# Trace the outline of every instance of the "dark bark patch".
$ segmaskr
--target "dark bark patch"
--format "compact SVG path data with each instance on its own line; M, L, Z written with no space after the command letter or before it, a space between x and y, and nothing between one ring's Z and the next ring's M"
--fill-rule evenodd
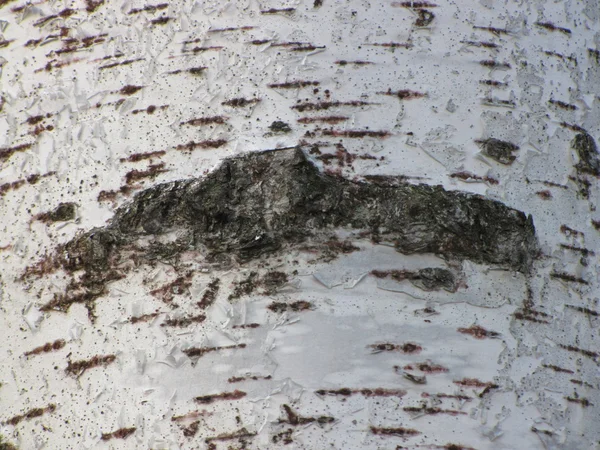
M576 151L579 158L579 162L576 166L577 169L582 172L589 173L596 176L600 176L600 157L596 143L593 137L587 133L583 132L576 135L571 143L571 147Z
M138 193L132 201L117 210L109 225L91 230L58 247L54 255L26 271L24 277L44 274L61 267L83 281L82 290L87 297L80 300L90 303L105 292L107 283L123 275L116 268L139 238L176 231L188 238L181 240L205 247L208 261L223 257L238 259L241 263L287 249L331 241L331 229L357 230L377 235L379 241L392 243L399 252L407 254L428 253L500 266L527 273L539 252L532 219L521 212L474 194L445 190L440 186L416 185L401 182L391 185L354 181L322 173L299 148L283 150L256 152L225 160L217 169L202 178L159 184ZM261 283L267 292L276 292L280 279L263 279L257 274L233 289L233 297L249 294ZM156 258L156 249L136 249L141 258ZM170 255L177 255L190 245L170 244Z
M502 164L509 165L513 163L516 158L516 156L512 154L520 148L512 143L493 138L487 138L489 139L478 140L474 141L482 148L482 152L493 159Z
M76 212L77 206L75 203L60 203L54 210L44 213L38 214L35 218L40 221L47 223L54 222L63 222L75 219Z

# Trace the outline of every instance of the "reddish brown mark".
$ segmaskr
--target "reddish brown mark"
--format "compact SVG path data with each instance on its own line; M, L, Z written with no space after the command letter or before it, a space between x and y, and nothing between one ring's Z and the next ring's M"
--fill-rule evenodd
M377 353L387 351L398 351L405 354L417 354L421 352L423 348L419 345L412 342L402 344L382 343L369 345L368 347L372 349L374 353Z
M120 94L129 96L134 94L143 88L143 86L126 85L118 91Z
M48 353L54 351L61 350L66 344L66 340L60 339L53 342L46 343L45 345L37 347L30 351L24 353L25 357L26 356L38 355L42 353Z
M237 108L238 107L245 107L260 102L260 98L245 99L247 98L233 98L235 99L228 100L221 103L223 105Z
M374 43L366 44L364 45L382 47L395 49L396 48L405 48L407 49L412 48L413 43L409 42L404 43L396 42L390 42L386 43Z
M560 123L561 126L569 129L576 132L580 132L587 133L587 131L583 128L577 125L568 123L563 121L563 122Z
M548 102L562 109L573 111L577 110L579 108L575 105L566 103L558 100L550 99Z
M575 57L571 56L566 56L556 52L552 51L544 51L544 55L545 54L549 56L553 56L558 58L562 60L567 60L574 63L576 66L577 64L577 60Z
M115 431L108 433L103 433L101 437L101 440L106 441L113 439L126 439L130 436L136 431L136 427L131 427L129 428L121 428Z
M392 6L395 7L400 7L413 9L426 8L433 8L439 6L436 4L425 1L405 1L403 2L392 2Z
M213 29L206 31L209 33L227 32L236 31L246 31L251 30L255 28L254 26L244 26L240 27L231 27L225 28Z
M141 322L147 322L155 318L161 313L157 312L154 312L156 313L152 313L139 316L132 317L129 321L133 324Z
M600 356L597 352L595 352L588 350L582 349L571 345L567 345L559 344L559 347L572 352L578 353L590 358L594 359Z
M479 61L479 64L485 67L496 69L510 69L511 67L509 63L504 62L500 62L493 60L481 60L483 61Z
M467 182L472 181L481 181L496 185L500 182L496 179L488 176L483 177L466 171L456 172L450 175L451 178L457 178Z
M0 161L5 161L9 159L12 155L16 153L25 151L31 148L33 144L31 143L27 143L29 144L22 144L11 147L0 148Z
M314 305L310 302L301 300L294 302L290 303L280 302L272 302L267 308L272 311L276 313L281 313L290 310L296 312L310 310L314 309Z
M239 430L231 433L227 433L221 434L217 436L205 438L205 443L211 443L215 441L225 441L238 439L242 440L255 437L257 433L253 432L249 432L246 428L242 428Z
M248 323L250 324L235 325L231 328L238 329L253 328L257 328L261 326L260 324L256 323Z
M277 14L282 13L287 14L295 12L296 8L289 7L287 8L271 8L267 10L261 10L260 13L264 15L275 14Z
M283 407L288 419L279 419L277 423L285 423L289 424L293 426L298 426L305 425L311 423L317 423L321 425L334 422L335 420L334 418L329 416L309 417L303 417L299 415L288 405L284 403Z
M589 316L593 316L596 317L600 316L600 313L591 309L579 306L571 305L566 304L566 307L577 311L585 314Z
M219 290L220 284L220 279L214 279L209 283L205 292L204 293L202 298L197 304L201 309L205 309L212 305L216 299Z
M512 315L518 320L523 320L536 323L544 324L548 324L549 321L536 317L541 315L546 316L546 314L538 311L536 311L530 308L525 308L521 311L517 311Z
M432 394L424 392L421 395L421 397L426 398L444 398L457 400L464 401L471 401L473 398L465 395L455 394L450 394L438 393Z
M367 61L359 60L349 60L351 61L345 60L338 60L333 63L342 66L350 65L349 64L358 66L369 65L373 64L375 63Z
M325 46L318 46L310 44L308 45L296 47L291 48L290 50L295 52L312 51L318 49L323 49L327 47Z
M168 3L160 3L162 4L152 5L148 5L142 8L137 8L130 10L127 14L131 15L132 14L137 14L143 12L154 12L160 10L166 9L169 6Z
M15 416L4 422L9 425L14 426L18 425L22 420L28 420L39 417L46 413L53 413L56 409L56 404L50 404L43 408L35 408L31 409L24 414Z
M136 109L131 112L135 115L144 112L148 114L152 114L158 109L163 110L167 109L170 105L163 105L159 107L158 107L154 105L150 105L145 109Z
M104 4L105 0L96 0L98 1L90 0L85 0L86 8L87 13L91 13L95 12L98 8Z
M419 363L412 363L403 367L404 370L418 370L427 373L431 374L436 373L444 373L449 371L449 369L443 366L429 362L421 362ZM400 366L394 366L395 372L401 370Z
M209 353L223 350L232 349L246 348L246 343L231 345L227 346L215 347L192 347L181 351L190 358L195 357L201 357L206 354Z
M510 34L508 30L503 28L491 27L473 26L474 29L478 29L491 32L492 33L496 35L506 34Z
M384 131L357 130L356 130L323 130L321 135L328 136L338 137L355 138L361 138L368 137L379 138L383 138L390 137L391 133Z
M507 86L507 83L502 82L494 80L486 79L488 80L480 80L479 83L482 84L495 87L502 87Z
M300 80L296 81L293 81L281 83L276 83L268 84L268 88L281 89L293 89L306 87L313 86L319 86L321 82L317 81L313 81Z
M277 443L281 442L285 445L288 445L294 442L292 438L293 430L292 428L288 428L288 429L274 435L273 435L272 439L273 443Z
M369 388L358 389L340 388L342 389L328 390L317 390L316 394L323 396L327 395L347 397L355 394L359 394L368 397L402 397L407 394L405 390L378 388L369 389Z
M473 325L468 328L458 328L457 331L464 334L468 334L472 336L477 339L496 338L500 336L500 334L496 332L487 330L479 325Z
M33 26L34 26L38 27L43 25L49 21L54 19L61 18L65 19L69 17L74 14L76 10L68 8L61 10L58 14L56 14L44 17L34 22Z
M223 46L204 46L202 47L195 47L192 49L183 53L185 54L190 52L195 54L213 50L220 50L224 48ZM175 57L171 57L169 58L173 58Z
M175 295L181 295L189 289L191 285L192 272L179 277L173 281L168 283L164 285L159 288L155 289L150 292L151 295L162 300L163 302L168 303L172 302Z
M89 369L101 366L105 367L112 363L116 360L116 355L97 355L87 360L81 360L73 362L69 361L66 369L65 370L67 374L79 376L83 375L83 373Z
M204 72L207 68L206 66L200 66L202 67L198 67L187 69L180 69L173 71L168 72L169 75L173 75L183 73L189 73L197 76L203 74Z
M551 200L553 196L549 190L544 190L540 191L537 191L536 194L537 195L543 200Z
M550 22L535 22L535 25L541 27L550 31L559 31L565 34L569 35L571 34L571 30L566 28L557 26Z
M120 187L118 191L109 191L101 190L97 198L98 202L110 201L114 201L118 194L129 195L133 189L129 186L125 185Z
M592 404L588 399L584 398L579 398L567 396L565 398L568 402L577 403L584 407L593 406L593 402Z
M127 60L120 62L116 62L112 63L99 67L99 70L104 70L120 66L130 65L134 63L134 62L145 61L145 58L136 58L138 59L133 59Z
M474 378L464 378L461 380L454 380L453 383L462 386L467 387L471 387L484 388L489 386L492 387L497 387L497 385L493 383L489 382L484 382L478 379Z
M586 248L570 245L564 244L560 244L561 248L569 250L580 253L584 256L593 255L595 255L595 252Z
M291 108L296 110L300 112L308 111L312 111L325 110L336 107L350 106L353 107L360 107L370 105L372 104L367 102L361 101L350 101L344 102L336 101L334 102L325 102L311 103L313 102L300 103L291 107Z
M201 323L206 320L206 316L203 314L199 314L199 315L170 319L165 320L165 322L161 324L161 327L186 327L194 323Z
M558 183L547 181L543 181L542 183L547 186L561 188L567 190L568 190L568 187L560 184Z
M194 401L201 404L210 404L216 401L221 400L238 400L246 396L246 392L240 391L241 390L236 390L232 392L225 392L218 394L209 395L197 397L194 398Z
M545 430L539 429L535 427L533 427L532 426L531 431L549 436L554 436L552 435L556 434L549 430Z
M472 41L466 40L468 41L462 41L460 42L471 46L472 46L484 48L499 48L498 44L492 42L482 41Z
M304 117L297 120L300 123L307 124L316 123L321 122L319 123L337 124L345 121L350 119L346 116L326 116L324 117Z
M166 24L173 19L172 17L164 16L152 20L149 22L153 25L164 25Z
M554 272L550 274L550 277L554 279L559 279L565 281L577 283L587 285L590 283L588 282L582 278L569 274L565 273Z
M260 380L268 380L272 379L272 375L268 375L266 376L256 376L236 377L230 377L228 380L229 383L236 383L249 380L257 381Z
M157 176L162 173L168 172L168 169L164 169L166 163L162 163L155 164L151 164L147 170L139 170L135 169L128 172L125 176L126 184L130 185L137 181L148 178L153 179Z
M560 367L555 365L549 364L542 364L542 367L550 369L556 372L568 373L569 374L574 374L575 372L571 370Z
M418 430L402 427L396 427L392 428L386 427L380 427L370 426L370 430L372 434L384 436L398 436L402 437L413 436L421 434Z
M0 185L0 197L4 196L8 191L14 190L21 187L27 183L32 185L36 184L42 178L48 177L57 174L53 171L45 174L33 174L24 179L18 180Z
M438 407L427 407L424 405L420 407L404 407L403 409L405 412L422 414L429 415L446 414L455 416L460 415L465 415L468 413L458 410L442 409Z
M192 119L188 121L179 123L181 125L200 126L214 124L225 124L229 118L225 116L213 116L211 117L207 117Z
M138 162L144 160L151 159L165 155L167 153L164 151L152 151L154 152L138 153L133 154L126 158L120 158L120 162Z
M182 425L182 431L184 436L190 438L195 436L199 430L200 425L200 421L195 421L190 424L186 427Z
M204 416L212 415L213 414L205 410L199 411L201 410L195 410L197 411L192 411L183 415L175 416L171 417L171 421L175 422L179 422L184 421L197 419Z
M174 148L178 150L183 151L190 151L194 150L198 148L205 149L212 149L219 148L227 144L228 141L224 139L219 139L217 140L208 140L197 142L191 141L186 144L181 144Z
M489 96L482 99L482 104L487 104L493 106L498 106L514 108L516 105L514 101L510 100L499 99L491 96Z

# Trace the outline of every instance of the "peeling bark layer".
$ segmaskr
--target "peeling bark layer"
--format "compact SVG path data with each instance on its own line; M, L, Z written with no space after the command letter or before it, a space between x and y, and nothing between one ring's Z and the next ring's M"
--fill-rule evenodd
M212 256L226 252L246 261L280 249L287 244L297 244L320 233L340 228L367 231L378 241L392 242L401 253L437 253L449 258L469 259L477 262L498 265L523 272L528 270L537 252L535 232L531 217L497 202L472 194L447 191L438 186L404 184L391 186L351 181L321 173L299 149L255 153L227 160L205 178L179 181L158 185L137 194L132 202L117 211L111 224L104 229L94 229L67 244L66 265L73 269L106 270L113 254L136 237L147 235L159 235L175 229L186 229L195 246L204 245Z

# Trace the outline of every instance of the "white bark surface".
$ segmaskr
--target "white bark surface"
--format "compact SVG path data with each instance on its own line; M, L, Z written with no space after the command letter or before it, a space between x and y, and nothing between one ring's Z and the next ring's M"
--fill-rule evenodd
M172 1L168 4L55 2L0 2L0 435L22 449L113 448L191 449L200 448L297 449L600 449L598 257L600 227L598 176L585 171L572 144L577 134L600 138L600 3L596 0L440 2L424 10L388 1ZM541 251L529 274L431 255L404 255L337 229L360 249L328 261L300 248L247 263L210 264L201 247L191 249L176 262L160 259L144 264L121 262L128 274L109 285L108 293L95 301L97 320L92 322L84 305L75 303L65 312L40 310L69 284L63 269L23 280L24 271L82 232L106 225L118 207L131 201L135 193L158 183L205 176L225 158L254 151L299 146L324 171L360 181L367 175L405 176L407 181L480 194L532 215ZM427 267L449 267L461 276L458 291L426 291L408 282L375 278L371 270L416 270ZM288 273L289 281L278 290L229 300L233 288L255 270L262 276L270 269ZM171 319L193 316L210 281L220 279L220 291L204 322L182 327L161 326ZM516 144L515 161L507 166L486 155L476 141L492 138ZM78 204L74 220L46 223L38 217L65 202ZM167 304L151 292L192 271L191 279ZM66 372L69 363L98 356L115 356L77 376ZM275 312L266 308L274 301L291 303L302 300L312 302L312 310ZM373 351L372 345L411 343L422 347L421 352ZM238 390L246 395L202 404L194 398ZM498 334L482 340L458 331L476 325ZM184 352L191 347L226 347L193 359ZM298 423L283 405L305 418L332 417L333 421ZM446 370L430 374L417 369L422 361L442 366ZM290 133L275 132L269 128L275 120L289 124ZM150 151L155 155L132 163L125 158ZM226 102L239 97L254 101L235 108ZM56 350L25 354L59 340ZM136 428L129 436L106 435L124 428ZM301 120L342 116L338 123ZM131 318L155 313L151 320L131 323ZM348 131L384 132L362 138ZM325 394L346 387L353 395ZM189 121L220 116L211 124ZM398 428L414 430L415 434L392 434ZM478 386L465 385L464 379L479 379ZM272 86L300 81L300 87ZM310 110L309 102L328 109Z

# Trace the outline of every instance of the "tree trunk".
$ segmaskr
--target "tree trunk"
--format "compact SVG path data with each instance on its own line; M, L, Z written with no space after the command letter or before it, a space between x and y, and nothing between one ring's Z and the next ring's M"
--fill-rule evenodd
M597 211L600 162L596 140L600 134L600 7L597 2L481 2L465 5L444 2L292 1L207 1L154 4L104 1L34 3L0 0L0 217L0 329L5 342L0 347L0 450L13 448L298 449L600 449L598 258L600 215Z

